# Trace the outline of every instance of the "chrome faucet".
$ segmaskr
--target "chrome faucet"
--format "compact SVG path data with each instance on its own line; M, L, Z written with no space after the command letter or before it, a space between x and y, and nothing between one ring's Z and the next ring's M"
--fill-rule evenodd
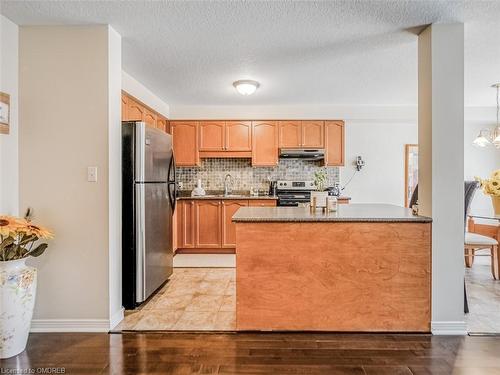
M225 176L224 183L224 196L231 194L234 183L234 180L230 173ZM229 188L229 183L232 186L230 187Z

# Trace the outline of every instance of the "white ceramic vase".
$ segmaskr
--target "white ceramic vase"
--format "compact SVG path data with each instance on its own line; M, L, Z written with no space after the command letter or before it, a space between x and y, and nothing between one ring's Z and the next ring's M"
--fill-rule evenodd
M20 353L25 349L29 333L34 306L36 291L36 269L25 264L26 259L9 261L0 261L0 358L8 358L16 355Z

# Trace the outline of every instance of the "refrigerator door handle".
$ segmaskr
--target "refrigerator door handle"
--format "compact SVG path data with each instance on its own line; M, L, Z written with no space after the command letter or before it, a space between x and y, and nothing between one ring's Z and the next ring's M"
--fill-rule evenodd
M145 237L145 188L144 184L136 184L136 229L135 227L136 235L136 302L139 303L145 301L145 290L146 286L145 279Z
M177 184L175 170L175 161L173 153L172 152L172 157L171 157L169 166L168 175L168 191L169 199L172 209L172 211L175 211L176 204L177 188ZM171 172L173 169L173 181L171 178ZM173 186L173 191L172 193L171 186Z

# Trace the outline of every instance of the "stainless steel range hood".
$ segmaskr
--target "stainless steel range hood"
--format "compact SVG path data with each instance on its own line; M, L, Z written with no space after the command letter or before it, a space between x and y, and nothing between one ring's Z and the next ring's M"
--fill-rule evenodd
M292 148L281 148L279 151L279 157L282 158L294 159L313 160L320 160L324 159L325 149L302 148L298 149Z

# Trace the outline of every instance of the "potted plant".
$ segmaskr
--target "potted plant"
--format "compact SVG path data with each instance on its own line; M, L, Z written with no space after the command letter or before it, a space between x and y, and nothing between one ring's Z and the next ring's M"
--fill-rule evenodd
M325 168L321 168L314 172L314 183L316 187L316 191L311 191L311 206L315 202L317 208L327 207L328 192L325 190L327 182L327 173Z
M48 246L47 243L38 243L40 239L53 238L52 232L32 222L32 210L28 209L24 218L20 218L9 216L0 216L0 344L0 358L8 358L16 355L23 351L26 345L30 328L35 299L36 287L36 269L25 264L27 258L40 256Z
M477 177L475 178L479 181L484 194L490 195L492 202L493 208L496 215L500 215L500 168L492 173L490 179L482 179Z

